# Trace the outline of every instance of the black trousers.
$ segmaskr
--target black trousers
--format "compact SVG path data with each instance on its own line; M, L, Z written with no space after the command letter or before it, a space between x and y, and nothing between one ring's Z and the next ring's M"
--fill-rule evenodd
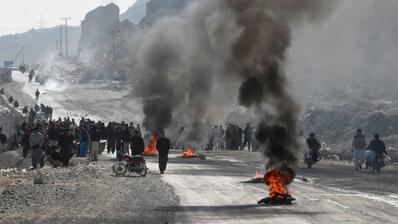
M27 159L26 158L29 152L29 146L23 146L23 158Z
M166 170L168 159L168 155L159 155L159 168L160 172L162 172Z
M251 150L251 143L250 139L248 139L244 138L242 149L243 150L246 146L247 145L249 150Z
M44 158L43 151L41 147L37 148L33 148L32 151L32 167L36 169L38 164L40 164L41 169L43 166L44 168Z
M109 140L108 138L107 143L107 151L109 155L110 152L115 153L115 140Z

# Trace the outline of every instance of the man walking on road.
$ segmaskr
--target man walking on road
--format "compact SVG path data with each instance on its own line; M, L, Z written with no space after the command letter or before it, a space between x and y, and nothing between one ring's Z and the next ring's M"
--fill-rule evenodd
M36 101L40 100L39 99L40 93L38 89L37 89L35 93Z
M156 147L159 154L159 169L161 174L164 174L164 172L166 169L168 160L168 156L169 150L171 145L170 140L165 137L165 133L163 129L160 133L160 137L157 141L157 143Z
M33 133L31 134L30 139L30 145L32 148L32 169L37 169L37 166L39 163L41 168L44 167L44 158L43 151L44 137L42 133L40 133L39 128L40 127L36 127Z
M32 68L28 76L29 80L29 82L32 82L33 77L35 73L33 69Z
M358 128L357 133L354 137L352 145L353 161L354 161L355 171L362 169L362 165L364 162L366 158L366 142L365 137L362 133L362 130Z

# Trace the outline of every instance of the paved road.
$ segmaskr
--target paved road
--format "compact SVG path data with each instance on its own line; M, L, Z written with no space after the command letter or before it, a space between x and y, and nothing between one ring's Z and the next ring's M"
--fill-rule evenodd
M297 198L297 203L291 206L257 206L256 201L268 195L264 184L244 184L239 182L249 179L254 173L254 169L242 163L216 158L209 157L209 160L171 158L167 172L161 179L175 188L175 192L180 198L180 205L172 207L168 206L159 207L158 209L176 214L176 223L296 223L398 223L398 195L393 193L388 195L364 193L368 191L341 190L338 186L310 183L296 180L290 189L293 196ZM59 111L64 111L68 114L80 116L85 113L93 113L98 112L100 117L106 120L123 117L133 117L138 116L140 107L136 101L130 99L116 100L119 93L108 92L94 89L77 88L67 91L50 91L42 97L43 103L52 106ZM149 165L152 171L157 170L157 162L150 158ZM32 94L34 87L29 84L24 87L25 92ZM333 174L333 167L326 168L326 172L319 173L320 178L324 174ZM131 112L130 108L135 108L135 112ZM346 177L346 184L351 183ZM389 188L394 187L394 181ZM383 192L383 187L377 192ZM224 158L231 158L227 154ZM110 109L112 113L105 111ZM329 182L334 178L328 178Z
M260 206L255 203L266 195L266 187L262 184L245 184L239 182L250 179L253 174L253 168L232 161L209 158L205 161L197 159L183 159L174 157L170 159L167 172L161 179L174 187L177 194L180 198L180 207L163 209L176 211L176 220L189 223L311 223L398 223L398 197L385 197L376 195L338 189L296 180L290 188L291 193L298 201L292 206ZM157 164L155 160L149 163L152 170L157 170Z

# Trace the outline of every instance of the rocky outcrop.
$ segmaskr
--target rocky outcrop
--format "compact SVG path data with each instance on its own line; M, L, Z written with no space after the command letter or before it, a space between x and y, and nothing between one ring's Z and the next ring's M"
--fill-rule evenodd
M79 53L90 50L95 49L106 46L112 41L112 33L118 30L120 25L119 16L119 7L113 3L106 6L101 6L87 13L84 19L81 24L81 35L79 43Z
M126 12L120 15L120 20L122 21L127 20L135 25L139 24L140 20L146 16L146 4L151 0L137 0Z
M140 25L148 26L152 24L158 19L165 16L170 16L179 14L187 5L187 3L193 0L150 0L146 5L146 16L141 20Z
M82 21L81 26L82 31L79 43L79 60L88 70L86 79L106 79L117 70L114 66L115 62L120 58L120 53L123 48L121 45L123 36L127 33L132 32L134 25L127 20L120 22L119 17L119 7L112 3L105 6L101 6L93 10L86 14L84 21Z

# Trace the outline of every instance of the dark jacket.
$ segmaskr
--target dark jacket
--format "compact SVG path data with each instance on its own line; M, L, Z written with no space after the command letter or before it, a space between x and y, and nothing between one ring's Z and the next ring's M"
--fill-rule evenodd
M319 142L316 138L307 138L306 141L307 144L309 149L314 150L319 150L321 148L321 144Z
M125 142L130 142L131 138L130 132L128 127L123 127L122 134L122 141Z
M355 134L352 145L353 149L365 149L366 147L366 143L365 136L361 134L357 134L356 136Z
M169 139L165 138L160 138L157 140L157 144L156 147L159 154L159 156L166 156L168 155L171 144Z
M29 148L30 146L30 141L29 143L30 139L30 133L27 131L25 131L21 138L21 142L23 147Z
M100 141L101 138L101 134L99 129L95 127L93 127L92 129L91 127L90 134L91 140L92 142L96 142Z
M54 127L50 127L47 132L47 133L49 140L51 140L58 141L59 139L59 131Z
M61 154L68 155L72 153L72 151L74 136L71 134L65 134L60 137L58 145L59 146L61 150Z
M139 136L135 136L132 138L131 147L132 155L141 155L145 152L144 151L145 146L143 138Z
M246 127L244 131L244 138L248 140L251 140L252 136L253 133L251 132L253 132L251 127Z
M1 133L0 134L0 143L4 144L7 143L7 138L5 134Z
M378 139L373 139L375 140L372 140L368 147L371 151L373 151L377 154L383 154L383 153L387 154L387 153L386 149L385 144L382 140Z

